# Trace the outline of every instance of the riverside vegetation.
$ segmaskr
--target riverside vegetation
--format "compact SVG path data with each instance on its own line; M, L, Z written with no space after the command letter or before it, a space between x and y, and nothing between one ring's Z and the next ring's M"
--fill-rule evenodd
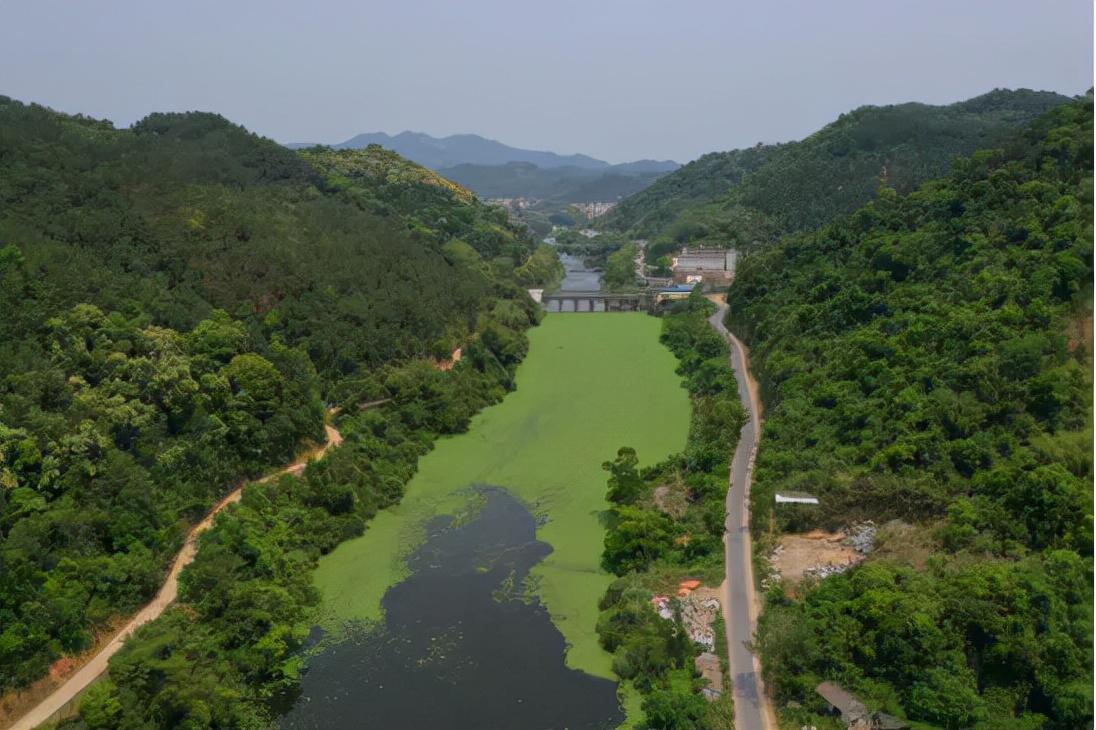
M395 500L436 435L462 430L473 412L505 394L539 311L518 284L553 275L526 234L461 188L384 150L292 152L211 114L153 114L127 130L0 97L0 309L0 642L0 689L12 690L40 678L59 655L80 653L117 617L133 611L153 594L188 528L239 480L258 475L323 436L324 401L343 403L345 444L302 475L251 486L202 539L196 562L182 575L180 603L140 633L111 664L111 679L91 689L80 722L90 727L252 727L267 721L267 699L294 685L307 614L318 598L308 576L319 555L360 530L371 513ZM446 357L459 344L465 357L446 374L432 369L424 359ZM381 412L356 412L358 400L392 398Z
M678 358L678 369L693 405L688 440L684 450L654 465L639 469L636 449L622 446L613 461L603 464L608 473L608 499L612 503L602 555L602 566L619 577L601 599L598 633L602 647L613 654L613 671L641 693L646 726L668 730L696 730L712 727L730 727L734 714L729 692L712 704L698 694L702 683L693 669L698 650L679 622L666 621L655 612L650 599L659 592L673 596L682 577L696 577L716 586L724 580L723 541L729 464L747 416L739 400L727 343L707 322L714 308L697 287L688 300L663 317L661 340ZM657 488L682 505L680 510L667 510L655 498Z
M911 719L917 727L1063 729L1091 726L1093 705L1092 440L1092 97L1058 106L999 148L957 161L949 175L904 196L885 186L868 206L813 233L794 236L745 258L729 297L729 322L750 344L768 412L753 487L753 530L762 545L773 521L778 529L832 528L858 518L912 522L929 554L919 559L903 552L898 527L875 560L787 595L779 586L769 592L758 633L766 680L791 724L824 724L822 702L812 690L820 680L838 680L874 707ZM820 497L819 508L773 509L774 491L804 488Z
M322 596L311 579L319 558L345 540L357 536L377 511L399 502L421 456L429 451L439 435L463 431L476 410L501 399L509 384L518 351L508 353L474 341L456 366L444 373L424 363L387 366L352 385L346 405L351 414L339 421L344 443L320 461L310 464L300 477L283 476L273 482L248 485L240 504L229 509L202 539L195 561L180 577L180 600L159 619L143 628L110 663L110 678L94 685L83 699L77 724L93 728L185 727L266 727L283 697L296 692L304 659L300 653ZM392 399L381 408L354 413L360 391ZM524 344L520 330L513 330L514 342Z

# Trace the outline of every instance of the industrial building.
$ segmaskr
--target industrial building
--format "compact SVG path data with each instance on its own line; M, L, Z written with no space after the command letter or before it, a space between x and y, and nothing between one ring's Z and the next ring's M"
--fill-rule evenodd
M733 280L738 251L731 249L693 249L685 248L672 259L673 280L677 283L690 284L701 282L725 285Z

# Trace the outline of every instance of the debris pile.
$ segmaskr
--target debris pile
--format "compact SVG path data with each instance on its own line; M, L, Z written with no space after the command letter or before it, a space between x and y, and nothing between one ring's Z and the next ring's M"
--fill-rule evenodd
M712 627L721 610L721 604L714 589L702 588L699 580L685 580L680 583L676 598L680 612L682 624L691 640L705 647L709 652L715 648L715 637ZM671 596L654 596L651 601L656 611L663 619L674 620L675 614Z
M778 544L769 557L768 569L766 573L760 580L760 586L763 591L768 591L774 586L779 584L782 579L781 573L776 566L776 562L783 552L783 546Z
M701 690L702 695L711 702L720 697L723 691L723 676L721 664L718 657L710 652L704 652L695 659L695 668L702 677L708 681L708 686Z
M766 590L786 579L793 583L803 578L822 579L845 572L859 564L874 549L877 527L871 520L855 524L843 531L832 533L816 530L809 533L784 535L769 557L770 570L761 582L762 588Z
M871 552L874 548L877 527L873 521L869 520L852 526L848 530L847 536L843 543L852 547L858 552L865 555Z
M804 572L804 576L819 579L819 580L848 571L850 569L860 561L851 561L841 565L827 564L809 567Z
M680 581L676 597L657 595L652 597L652 604L659 616L666 620L675 621L678 615L687 634L692 641L704 647L705 651L695 659L696 670L709 682L702 691L703 696L710 701L718 699L723 691L723 673L719 658L713 653L715 645L714 623L722 611L717 589L702 587L699 580L690 579Z

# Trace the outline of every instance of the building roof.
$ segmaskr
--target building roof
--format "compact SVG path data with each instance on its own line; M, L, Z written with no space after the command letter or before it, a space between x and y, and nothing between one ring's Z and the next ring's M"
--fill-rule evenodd
M813 495L803 492L797 492L789 491L785 492L776 493L775 500L776 504L788 503L811 504L819 504L818 498Z
M736 250L732 248L693 248L691 249L687 246L682 248L681 255L695 255L722 256L733 252Z
M908 722L894 716L877 711L870 714L864 704L837 683L827 681L819 684L816 688L816 692L841 713L842 720L851 724L858 721L865 722L873 730L909 730L910 726Z
M816 688L816 692L821 696L832 706L838 710L846 721L852 721L863 717L868 714L866 707L851 694L838 684L830 682L822 682Z
M880 712L874 712L871 717L872 726L873 730L909 730L910 726L908 722L899 718Z

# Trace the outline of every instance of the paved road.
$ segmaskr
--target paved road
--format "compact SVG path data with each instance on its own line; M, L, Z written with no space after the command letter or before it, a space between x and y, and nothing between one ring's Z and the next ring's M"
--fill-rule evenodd
M202 521L189 532L158 594L144 607L92 658L41 702L12 725L10 730L32 730L48 720L83 691L89 685L108 669L108 660L121 649L127 637L140 627L158 617L177 598L179 573L195 558L198 537L212 526L215 515L229 505L241 500L243 485L239 485L219 502ZM266 481L285 473L301 474L310 459L318 459L330 448L341 443L342 437L338 430L325 424L326 443L262 480Z
M726 505L727 514L725 544L726 581L724 597L730 672L732 681L735 712L735 730L765 730L776 728L773 713L762 687L759 662L747 646L754 634L758 605L754 587L751 539L749 529L749 490L759 434L760 406L758 395L749 377L746 349L723 325L727 304L720 302L718 311L709 318L710 325L730 342L732 364L738 385L739 397L749 416L748 422L743 426L731 466Z

